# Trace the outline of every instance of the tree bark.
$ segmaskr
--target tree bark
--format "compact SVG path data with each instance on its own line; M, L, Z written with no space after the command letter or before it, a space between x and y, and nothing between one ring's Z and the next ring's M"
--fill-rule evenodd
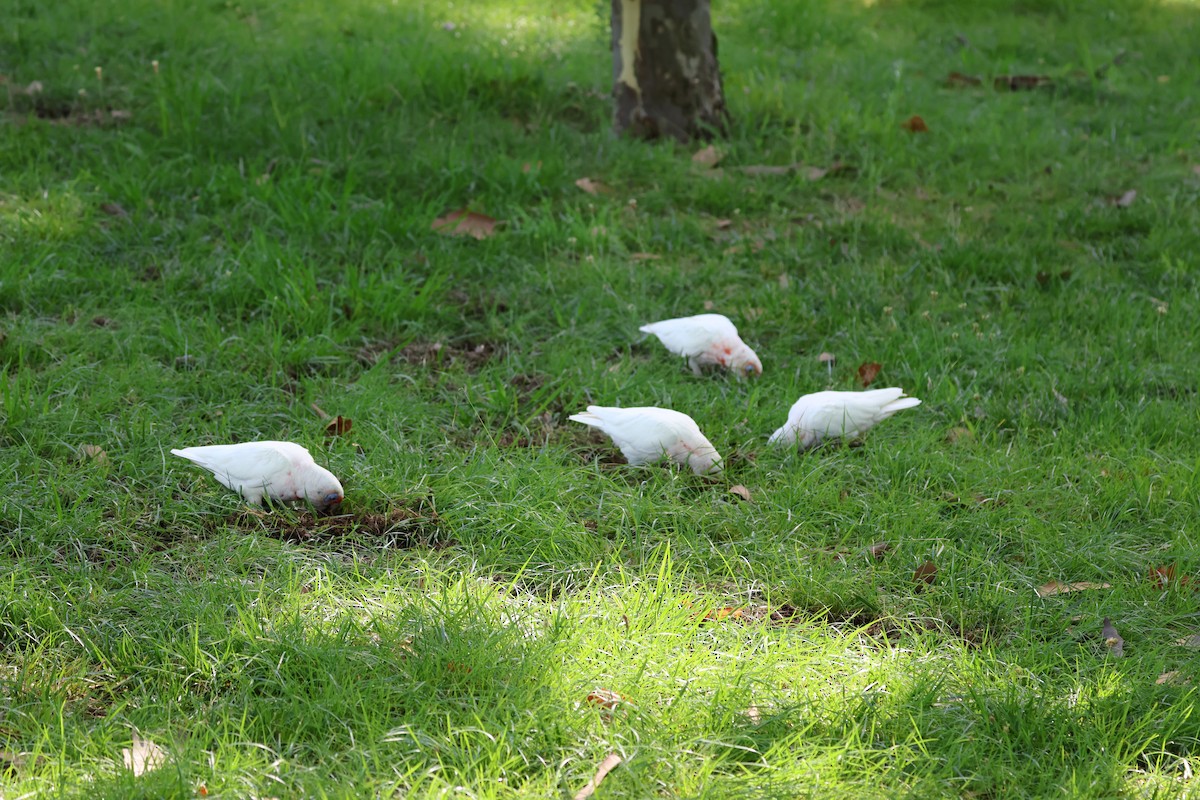
M612 0L612 37L615 111L614 124L616 131L648 139L671 137L683 142L696 138L705 139L724 134L728 120L717 57L717 42L711 26L710 0Z

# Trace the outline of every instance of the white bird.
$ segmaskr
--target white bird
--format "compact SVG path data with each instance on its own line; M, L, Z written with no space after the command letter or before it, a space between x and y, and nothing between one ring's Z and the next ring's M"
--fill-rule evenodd
M721 457L690 416L673 410L654 407L634 407L630 408L587 406L587 412L571 415L569 419L597 428L611 437L631 466L649 463L666 456L683 466L688 466L698 475L718 472L722 470Z
M700 375L702 366L720 366L731 370L739 376L760 375L763 366L754 351L743 342L732 322L725 316L718 314L702 314L695 316L665 320L641 326L639 331L656 335L669 351L687 359L688 364L696 375Z
M913 397L906 397L899 387L858 392L846 391L824 391L803 396L791 407L786 424L774 432L769 439L769 443L798 444L802 450L812 447L827 439L842 437L860 437L872 427L901 410L921 405L921 401Z
M281 441L261 441L227 445L202 446L171 450L172 454L187 459L211 472L222 485L239 492L246 501L252 504L260 504L264 497L283 502L306 501L323 512L344 499L343 489L337 478L325 468L317 465L307 449L294 443Z

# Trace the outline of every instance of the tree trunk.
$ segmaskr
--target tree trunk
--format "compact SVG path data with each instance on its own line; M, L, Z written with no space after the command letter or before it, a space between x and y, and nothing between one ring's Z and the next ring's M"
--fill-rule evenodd
M614 125L617 132L650 139L668 135L684 143L694 138L706 139L724 133L728 121L717 58L717 43L711 25L709 0L612 0L612 36L615 110Z

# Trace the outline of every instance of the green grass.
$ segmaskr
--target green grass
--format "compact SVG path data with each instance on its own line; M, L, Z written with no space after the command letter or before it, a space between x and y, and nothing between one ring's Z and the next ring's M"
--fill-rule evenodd
M1194 585L1157 587L1148 574L1162 564L1200 581L1198 323L1200 6L1179 2L719 2L715 22L734 125L718 178L699 173L685 147L619 141L608 132L609 55L604 4L397 2L15 2L0 36L0 286L0 530L0 797L137 797L573 797L610 751L623 757L596 797L1186 797L1200 741L1195 650L1175 643L1200 629ZM171 447L261 438L297 440L342 478L353 523L327 530L296 511L245 514L237 497L168 452ZM925 403L875 429L862 446L780 453L764 443L800 393L852 387L863 361ZM609 443L565 419L588 403L668 406L693 415L728 462L719 482L660 466L628 468ZM696 377L636 329L645 321L700 312L707 304L731 317L765 362L760 381ZM506 222L484 242L432 232L433 218L465 205ZM120 762L135 730L168 751L165 766L136 778ZM848 165L821 178L744 175L739 165ZM994 92L991 79L1008 74L1050 75L1053 88ZM1108 583L1110 588L1039 598L1033 589L1051 580ZM354 420L350 435L328 440L313 406ZM1099 631L1107 615L1125 638L1124 658L1108 656ZM370 520L397 508L414 517L386 536ZM587 701L597 688L626 698L611 712ZM951 70L981 77L983 88L947 88ZM939 568L933 585L917 585L912 572L929 559ZM592 197L573 184L586 175L615 189ZM910 135L900 124L917 113L931 131ZM103 447L107 461L79 458L84 445ZM879 540L892 546L879 560L862 551Z

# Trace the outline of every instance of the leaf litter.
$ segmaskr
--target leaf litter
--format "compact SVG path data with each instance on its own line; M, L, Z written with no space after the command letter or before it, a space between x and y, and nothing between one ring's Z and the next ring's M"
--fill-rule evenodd
M469 236L478 240L483 240L495 234L497 226L501 224L498 220L481 213L471 211L464 207L447 213L433 221L431 227L435 232L451 236Z

